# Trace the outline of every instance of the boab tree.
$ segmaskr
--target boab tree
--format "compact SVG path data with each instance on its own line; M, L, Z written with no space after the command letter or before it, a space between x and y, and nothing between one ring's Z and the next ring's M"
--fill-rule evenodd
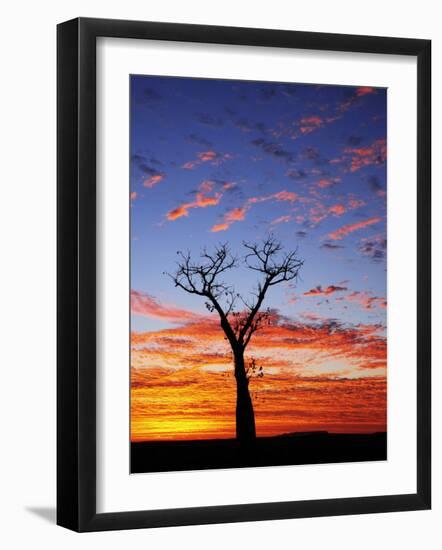
M240 259L232 255L227 244L218 245L213 252L209 253L206 248L202 250L197 261L192 260L190 252L178 252L179 257L176 273L169 274L176 286L191 294L197 295L206 299L205 305L209 311L218 313L221 326L232 350L237 391L236 412L236 438L243 443L248 443L256 439L256 432L253 405L249 390L249 381L251 369L245 364L244 353L254 333L270 321L270 309L261 311L266 294L270 288L278 284L296 279L303 262L297 256L297 250L285 253L281 242L270 236L260 243L243 243L246 253ZM247 268L260 273L260 279L250 301L245 299L223 280L223 274L239 265L241 260ZM237 302L241 302L241 309L237 309Z

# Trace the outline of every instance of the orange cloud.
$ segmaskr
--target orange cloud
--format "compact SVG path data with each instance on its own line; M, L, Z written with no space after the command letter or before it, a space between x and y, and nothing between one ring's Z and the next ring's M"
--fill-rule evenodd
M335 321L323 320L318 324L286 322L274 315L272 324L256 333L250 345L249 353L268 366L283 366L292 368L299 374L308 375L311 370L311 365L330 361L332 357L344 361L351 360L352 367L361 370L385 367L386 361L386 337L377 333L383 330L381 326L376 324L368 325L343 326ZM180 363L175 354L198 356L201 364L205 365L205 354L215 354L228 359L230 366L231 360L230 350L217 319L214 315L207 318L203 317L174 328L165 329L155 332L132 333L131 342L134 350L143 351L143 357L132 366L147 365L145 357L152 356L158 365L158 352L167 351L168 360L161 364L166 367L178 367ZM353 371L353 375L358 375L358 371Z
M197 159L187 162L181 166L186 169L192 169L203 163L208 162L212 164L217 165L226 160L232 158L232 155L228 154L229 153L222 154L215 151L210 150L206 151L197 153Z
M160 319L176 323L181 323L192 320L200 319L201 316L191 311L178 308L172 305L162 305L152 296L146 293L134 290L131 290L131 312L135 314L153 318Z
M211 229L211 232L218 232L227 230L231 224L225 223L224 222L219 224L214 225Z
M212 232L226 231L230 227L232 223L239 221L243 221L247 212L251 206L251 205L272 200L281 201L286 201L292 203L296 201L297 197L296 193L290 191L282 190L271 195L265 196L250 197L244 206L235 208L224 214L222 221L218 224L214 225L211 229ZM280 223L284 221L289 221L290 216L281 216L278 222L276 220L272 223Z
M381 222L381 217L374 217L369 219L359 222L352 224L348 224L329 234L328 237L333 240L340 240L347 235L357 230L364 228L373 224Z
M213 182L209 181L205 181L201 183L198 191L195 196L195 200L182 204L168 212L166 216L169 221L173 221L179 218L189 216L189 209L200 208L204 208L208 206L214 206L218 204L222 198L222 194L218 192L214 193L211 197L206 194L211 192L213 188Z
M217 153L214 151L205 151L207 152L202 152L197 154L198 158L203 162L212 161L218 158L218 153Z
M151 176L146 179L145 179L143 183L144 187L151 188L155 186L157 184L164 179L165 175L166 174L160 173Z
M245 215L247 211L247 207L237 207L225 213L223 218L223 222L212 227L211 231L214 232L224 231L228 229L232 223L239 221L243 221L245 219Z
M332 294L336 292L344 291L348 290L347 287L332 285L330 285L324 288L320 285L318 285L318 286L312 289L311 289L303 294L305 296L319 296L324 295L326 296Z
M234 189L232 188L236 187L236 183L234 182L227 182L222 185L223 189L225 190Z
M310 198L307 200L300 196L299 201L307 204L309 203L313 203L309 210L309 219L313 224L317 224L332 215L337 216L341 216L349 210L355 209L365 205L364 201L357 199L353 197L349 199L347 205L338 203L328 207L321 199L320 193L316 190L312 190L310 194L317 198Z
M192 203L186 203L183 205L179 206L172 210L167 213L166 216L168 220L173 221L179 218L184 216L188 216L188 210L190 206L188 206L194 204Z
M279 138L285 136L293 140L295 140L304 135L307 135L314 131L334 122L340 118L340 107L338 107L338 114L333 113L328 116L320 116L318 115L306 116L292 122L291 124L287 125L280 121L275 129L269 129L270 134L275 138ZM290 152L282 150L279 145L266 142L262 139L252 141L253 144L262 146L265 152L272 154L277 157L282 157L288 160L294 158ZM325 112L328 106L322 105L318 107L321 112Z
M137 193L136 191L132 191L130 194L130 200L133 201L137 198Z

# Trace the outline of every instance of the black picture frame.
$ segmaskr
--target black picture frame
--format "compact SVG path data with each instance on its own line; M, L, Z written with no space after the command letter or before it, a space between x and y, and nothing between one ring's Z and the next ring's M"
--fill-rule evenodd
M78 532L235 522L429 509L431 505L431 378L430 292L431 262L430 258L431 140L431 40L348 35L150 22L79 18L58 25L57 132L58 225L57 302L58 329L57 344L57 524ZM417 214L418 218L417 251L417 452L417 493L366 497L216 506L108 513L96 513L96 266L96 37L108 37L220 44L293 48L330 51L403 55L417 57Z

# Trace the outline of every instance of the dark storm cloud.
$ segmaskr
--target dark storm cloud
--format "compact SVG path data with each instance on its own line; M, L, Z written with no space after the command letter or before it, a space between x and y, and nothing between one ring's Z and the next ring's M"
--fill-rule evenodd
M157 91L152 88L145 88L143 91L144 97L148 100L158 101L163 99L163 96L157 92Z
M282 91L283 95L289 96L290 97L294 97L298 95L298 88L292 85L286 84L288 85L283 86Z
M152 164L158 166L163 166L163 162L162 162L157 158L155 156L151 155L148 160L149 160L150 164Z
M286 176L296 181L304 179L308 176L308 174L305 170L301 169L291 169L287 171Z
M152 157L148 159L142 155L134 154L131 158L132 163L146 176L155 177L157 178L161 176L161 179L165 177L165 173L154 167L152 164L163 165L160 161Z
M381 262L386 258L387 240L384 238L379 236L372 239L369 238L361 240L359 248L359 252L365 256L369 257L375 263Z
M278 159L284 160L289 164L293 163L296 159L296 155L293 153L282 148L280 144L273 142L268 141L262 138L257 138L259 139L252 140L251 144L262 149L265 153L270 155Z
M262 87L259 91L259 100L264 101L269 101L279 97L284 96L287 98L292 98L298 95L298 85L292 85L288 84L284 85L281 84L276 87L272 86L266 86Z
M208 126L215 127L219 127L223 126L224 122L224 120L219 116L214 116L208 113L195 113L195 119L200 123Z
M328 250L333 250L346 248L342 245L341 245L330 243L323 243L321 246L321 248Z
M237 115L237 112L235 110L228 106L226 106L225 108L224 106L224 111L229 115L232 117Z
M209 140L200 135L193 133L188 136L188 141L201 145L205 147L209 147L209 148L213 146L213 143Z
M363 141L364 140L362 136L351 135L347 137L346 142L348 145L352 146L356 146L360 145Z
M264 101L268 101L273 98L277 95L277 92L275 88L266 86L260 89L259 94L260 99Z
M320 152L318 148L314 147L305 147L301 153L302 158L309 160L313 162L316 162L320 160Z
M374 175L370 175L367 179L368 182L372 191L376 193L383 190L384 188L378 176Z
M245 132L255 131L265 133L267 129L264 123L260 122L255 122L250 120L245 117L241 117L233 120L233 124L239 129Z

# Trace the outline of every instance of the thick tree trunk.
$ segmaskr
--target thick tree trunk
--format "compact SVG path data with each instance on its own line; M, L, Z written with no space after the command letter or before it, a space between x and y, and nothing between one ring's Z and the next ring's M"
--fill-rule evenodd
M236 418L236 437L239 442L245 444L252 443L256 438L255 422L253 406L249 390L249 381L246 374L243 350L234 350L235 375L237 387Z

